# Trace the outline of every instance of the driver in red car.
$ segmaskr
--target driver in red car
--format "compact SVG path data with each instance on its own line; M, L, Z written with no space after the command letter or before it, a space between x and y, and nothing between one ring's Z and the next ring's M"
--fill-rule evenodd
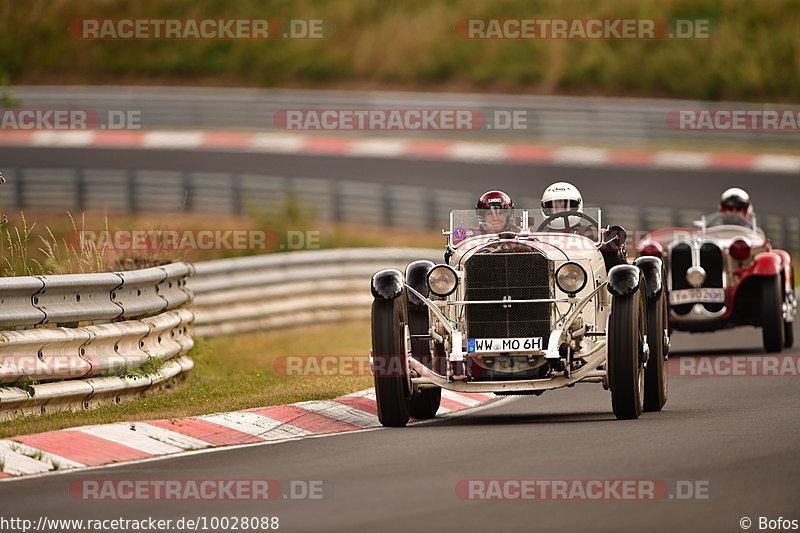
M753 208L750 199L749 194L741 188L734 187L726 190L721 195L719 212L708 217L707 226L731 225L735 225L747 227L752 227L753 223Z

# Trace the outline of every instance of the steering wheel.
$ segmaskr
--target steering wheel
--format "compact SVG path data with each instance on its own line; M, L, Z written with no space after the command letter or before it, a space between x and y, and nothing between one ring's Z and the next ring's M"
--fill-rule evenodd
M564 232L571 231L578 231L580 224L578 223L573 226L569 224L569 217L577 217L585 220L596 228L600 228L598 222L590 216L578 211L565 211L548 216L538 227L536 231L541 232L547 229L550 223L557 219L564 219Z

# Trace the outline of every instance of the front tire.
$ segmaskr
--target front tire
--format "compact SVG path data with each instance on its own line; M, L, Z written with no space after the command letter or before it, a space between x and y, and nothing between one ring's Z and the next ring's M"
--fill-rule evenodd
M784 332L785 328L783 320L782 299L782 293L780 276L763 277L762 284L761 313L762 339L764 348L767 352L774 353L780 352L784 345Z
M647 303L648 342L650 350L647 366L645 372L645 389L643 411L660 411L666 403L668 396L668 373L666 357L667 348L664 337L665 333L667 316L666 301L666 294L662 293L661 297L656 301Z
M402 301L398 299L389 300L375 299L372 308L372 354L375 367L374 378L377 402L378 418L384 427L403 427L407 425L410 416L409 387L407 365L405 350L405 325Z
M640 351L645 324L641 289L627 296L614 296L609 320L608 343L608 369L609 383L612 395L612 409L617 419L637 419L643 410L644 384L644 373L640 359Z

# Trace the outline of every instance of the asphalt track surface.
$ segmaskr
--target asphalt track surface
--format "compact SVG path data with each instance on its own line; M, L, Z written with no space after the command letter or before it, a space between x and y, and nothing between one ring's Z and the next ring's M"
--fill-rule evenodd
M368 157L176 150L91 148L0 147L0 168L24 167L137 169L252 173L279 176L342 179L458 190L481 191L498 187L515 196L539 197L546 186L556 181L570 181L580 189L587 205L637 205L655 207L678 207L713 211L722 191L733 186L745 187L750 193L757 212L797 216L800 200L800 176L794 174L717 170L569 166L525 163L516 164Z
M0 483L0 499L5 517L113 519L249 516L278 516L281 531L740 531L739 520L749 516L756 531L759 517L800 519L798 441L800 437L800 377L696 377L672 375L668 403L661 413L646 413L637 421L616 421L611 411L610 394L596 384L581 384L535 397L510 397L454 417L400 429L379 429L270 445L244 447L85 471ZM279 499L267 502L79 501L69 495L70 484L77 480L280 479L285 492L288 480L322 480L324 498L317 500ZM654 480L665 483L674 497L653 501L471 501L458 498L455 489L460 479L600 479ZM675 334L672 355L684 357L732 355L762 356L759 331L747 328L714 334ZM682 499L678 486L688 486L707 492L708 498ZM797 347L783 354L799 355Z

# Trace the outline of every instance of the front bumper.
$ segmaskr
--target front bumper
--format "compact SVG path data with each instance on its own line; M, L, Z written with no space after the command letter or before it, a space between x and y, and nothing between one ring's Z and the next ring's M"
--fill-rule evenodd
M494 381L465 381L461 379L452 379L433 371L412 357L408 356L408 365L410 370L415 372L420 376L411 378L412 384L419 387L434 386L458 392L545 391L570 386L578 382L603 382L606 377L606 371L597 369L606 361L605 343L601 343L596 350L582 359L586 362L580 369L573 371L567 375L558 375L543 379Z

